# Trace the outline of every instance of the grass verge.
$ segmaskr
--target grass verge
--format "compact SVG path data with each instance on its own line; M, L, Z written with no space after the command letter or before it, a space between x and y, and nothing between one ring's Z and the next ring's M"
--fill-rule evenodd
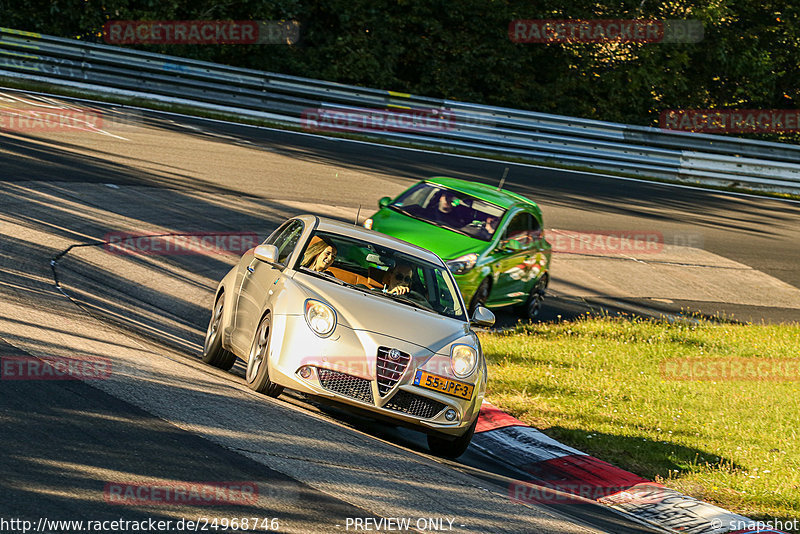
M488 398L500 408L558 440L618 466L672 488L756 520L792 520L800 517L800 372L798 368L800 325L749 325L701 321L695 325L649 320L586 316L577 321L519 326L515 331L480 335L489 364ZM714 379L723 373L728 374L736 362L738 379ZM693 370L706 376L690 375ZM682 362L692 358L690 367Z
M669 184L695 186L700 188L792 200L800 200L800 194L717 184L704 184L696 180L674 180L662 177L651 176L608 169L601 169L587 166L564 164L553 160L499 155L488 152L454 149L422 143L402 142L364 134L333 132L323 132L322 136L362 141L390 146L428 150L449 154L469 156L509 163L532 164L550 168L600 174ZM308 132L297 126L262 119L242 114L226 113L205 108L176 104L168 104L143 98L107 94L100 91L80 90L61 85L4 77L0 76L0 87L25 91L39 92L75 98L90 99L108 103L135 107L250 125L267 127L297 132Z

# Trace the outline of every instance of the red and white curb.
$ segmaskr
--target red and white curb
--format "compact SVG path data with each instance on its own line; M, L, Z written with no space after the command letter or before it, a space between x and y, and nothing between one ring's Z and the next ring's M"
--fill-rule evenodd
M688 534L752 534L785 533L775 530L735 530L738 525L756 525L755 521L680 493L621 469L573 448L564 445L484 401L472 443L476 446L507 464L530 475L529 481L518 481L509 486L509 498L521 502L545 504L565 504L574 496L576 500L589 499L619 510L645 521L673 531Z

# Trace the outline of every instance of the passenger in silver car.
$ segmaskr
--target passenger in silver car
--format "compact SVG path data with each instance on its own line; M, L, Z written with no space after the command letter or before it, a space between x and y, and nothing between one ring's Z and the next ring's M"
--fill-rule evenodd
M333 263L336 257L337 251L336 247L332 244L321 238L315 238L316 240L310 244L305 252L301 265L317 272L326 272Z

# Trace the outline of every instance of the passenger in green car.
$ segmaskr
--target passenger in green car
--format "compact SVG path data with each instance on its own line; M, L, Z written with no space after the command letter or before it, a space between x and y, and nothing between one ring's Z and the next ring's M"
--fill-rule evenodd
M498 217L492 216L488 216L484 222L482 227L478 231L475 236L476 238L481 239L487 241L491 240L496 230L497 223L498 221Z

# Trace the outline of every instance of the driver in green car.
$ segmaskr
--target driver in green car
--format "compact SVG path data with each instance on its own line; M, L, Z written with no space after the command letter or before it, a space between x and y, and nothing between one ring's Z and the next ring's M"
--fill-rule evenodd
M452 191L442 190L438 194L438 199L429 202L429 211L431 219L448 225L456 228L460 228L466 226L471 222L470 211L461 198L457 197Z

